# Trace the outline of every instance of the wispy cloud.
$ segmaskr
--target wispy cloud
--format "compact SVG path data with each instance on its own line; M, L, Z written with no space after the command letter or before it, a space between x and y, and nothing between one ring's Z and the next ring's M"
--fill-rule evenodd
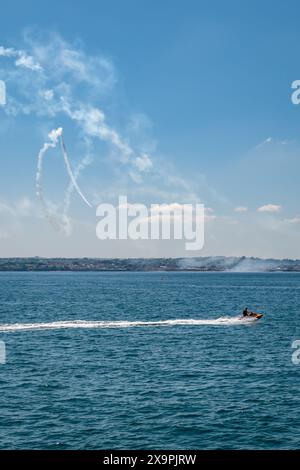
M0 198L0 218L1 222L0 231L0 239L8 239L15 234L19 232L20 234L22 225L21 221L29 217L36 216L36 208L34 204L28 196L24 196L13 202L9 202L3 198Z
M263 205L257 208L257 212L267 212L274 213L278 212L282 210L282 206L281 205L271 204L265 204L267 205Z
M295 217L284 219L284 222L291 224L300 224L300 216L295 216Z
M146 154L142 154L142 155L137 157L134 161L134 164L140 172L148 171L153 167L153 163L150 157Z
M248 207L244 206L236 206L238 207L234 208L234 212L239 213L243 213L248 212Z
M278 145L287 145L291 143L292 143L292 141L285 139L279 140L281 139L276 139L270 136L264 140L258 144L257 144L255 148L259 149L261 147L265 146L269 144Z
M268 137L258 144L257 143L256 148L258 148L270 143L273 142L273 138L270 136Z
M26 217L32 215L33 215L33 211L35 210L34 205L34 204L31 199L27 196L23 196L15 201L14 203L9 202L4 199L0 199L0 214L5 215L3 214L7 214L16 217Z
M20 215L20 216L24 217L32 215L32 210L33 212L34 205L30 198L28 196L24 196L16 202L15 207L16 214Z
M17 50L13 48L6 48L2 46L0 46L0 56L5 57L11 57L15 59L15 63L16 67L21 67L29 69L35 71L42 71L42 66L37 62L35 60L32 56L27 54L25 51L21 50Z

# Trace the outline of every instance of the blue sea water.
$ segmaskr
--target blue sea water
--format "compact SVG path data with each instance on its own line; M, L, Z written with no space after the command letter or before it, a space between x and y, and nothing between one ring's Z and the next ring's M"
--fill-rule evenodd
M300 367L291 362L293 340L300 339L299 317L300 301L300 274L184 273L0 273L0 338L6 345L6 364L0 364L0 449L163 449L295 449L300 447ZM245 305L264 313L264 318L251 324L235 321L209 322L223 316L237 317ZM161 324L160 321L180 319L204 320L188 324ZM29 323L31 330L23 329Z

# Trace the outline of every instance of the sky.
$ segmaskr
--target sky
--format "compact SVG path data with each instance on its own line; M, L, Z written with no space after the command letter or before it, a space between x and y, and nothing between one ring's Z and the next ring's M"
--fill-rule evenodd
M0 28L0 80L6 84L6 103L0 107L0 256L101 257L257 256L264 258L300 258L300 222L299 193L300 149L300 106L292 102L292 83L300 78L300 68L297 50L300 39L299 17L300 6L297 1L208 1L90 0L73 2L65 0L47 2L10 0L1 3ZM99 203L117 204L119 195L127 195L129 203L180 205L202 203L205 208L205 240L202 250L187 251L182 240L99 240L96 236L97 217L96 210ZM65 145L65 154L60 144L61 131Z

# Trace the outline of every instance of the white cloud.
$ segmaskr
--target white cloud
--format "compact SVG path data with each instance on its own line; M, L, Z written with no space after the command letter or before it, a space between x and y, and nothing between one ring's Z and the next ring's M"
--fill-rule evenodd
M295 216L295 217L283 220L286 222L290 224L300 224L300 216Z
M54 94L53 90L49 89L45 90L44 89L41 93L41 94L45 99L45 100L49 101L53 99L54 95Z
M15 64L17 66L18 66L30 69L34 71L36 70L40 70L42 69L40 65L34 62L34 61L33 57L25 55L26 54L22 54L16 59Z
M141 184L142 182L142 178L140 174L133 171L131 171L130 170L129 175L133 181L137 184Z
M268 212L275 213L281 211L282 207L281 205L270 204L266 204L266 205L261 206L258 208L257 209L258 212Z
M34 206L34 205L31 200L28 196L25 196L14 202L10 203L5 200L4 199L0 200L0 214L4 214L9 215L16 218L30 215Z
M264 140L258 144L257 143L256 148L258 148L270 143L273 142L272 136L271 138L270 136L268 137Z
M240 213L244 213L248 211L248 207L244 206L239 206L235 208L234 211L235 212Z
M16 201L9 202L4 199L0 199L0 217L1 221L0 234L0 239L10 239L15 236L22 233L22 228L23 222L25 217L32 216L38 216L36 211L32 211L35 207L29 197L25 196Z
M217 216L213 214L205 214L204 219L205 217L205 221L213 221L217 219Z
M138 168L138 170L142 172L149 171L153 166L153 164L151 158L146 154L142 154L142 155L137 157L134 161L134 165Z
M287 139L278 140L271 137L267 137L264 141L261 142L257 145L256 146L257 149L271 143L274 145L282 145L284 146L289 144L293 142L292 141Z
M16 57L15 64L17 67L21 67L29 69L33 71L41 71L42 69L41 65L37 62L34 59L31 55L27 55L27 53L22 50L17 50L13 48L5 48L2 46L0 46L0 56L7 57Z
M15 215L15 209L9 204L5 201L4 200L0 201L0 214L6 214Z
M151 208L151 213L160 213L177 212L182 213L180 212L184 210L184 205L176 202L175 203L165 204L153 204ZM191 206L186 206L186 211L190 212L193 210Z
M58 33L48 32L41 33L31 29L25 31L24 37L26 45L30 50L32 55L45 69L50 78L54 80L58 83L71 83L71 88L75 84L84 83L88 84L90 88L97 89L97 93L105 88L106 90L112 87L116 81L115 70L112 62L108 59L100 55L94 56L86 53L83 47L77 42L76 46L72 45L61 37Z
M17 201L15 205L17 214L18 214L21 216L26 216L30 215L33 207L33 204L29 197L26 196Z

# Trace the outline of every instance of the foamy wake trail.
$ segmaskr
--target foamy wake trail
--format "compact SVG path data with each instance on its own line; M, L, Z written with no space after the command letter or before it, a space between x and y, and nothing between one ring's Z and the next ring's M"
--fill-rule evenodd
M61 321L46 323L27 323L5 324L0 325L0 332L11 332L31 330L46 330L69 329L82 328L91 329L95 328L102 329L108 329L117 328L121 329L125 328L142 327L157 327L183 325L191 326L210 325L240 325L252 323L255 319L241 319L241 317L221 317L217 319L179 319L155 321L87 321L83 320L67 321Z

